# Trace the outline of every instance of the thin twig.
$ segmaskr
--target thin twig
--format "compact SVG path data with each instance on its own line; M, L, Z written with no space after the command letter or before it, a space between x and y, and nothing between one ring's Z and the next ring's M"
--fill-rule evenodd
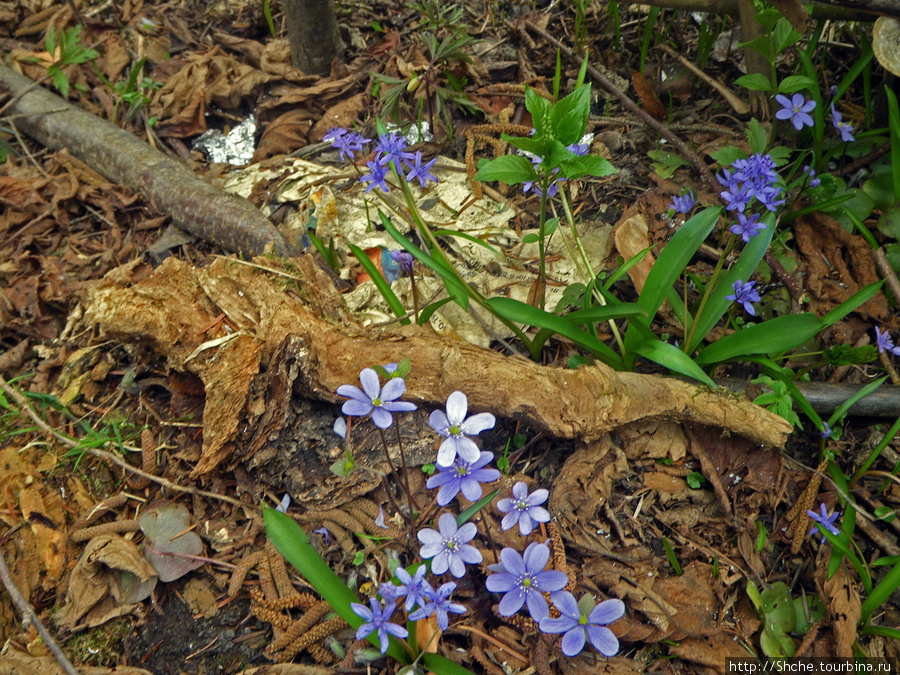
M41 429L68 447L76 448L80 451L116 465L127 471L150 480L164 487L175 491L187 493L223 501L238 506L252 508L252 506L233 498L187 486L178 485L166 479L141 470L131 465L112 453L94 448L79 447L79 443L75 440L58 432L43 420L33 409L25 397L18 391L9 385L4 378L0 375L0 389L16 402L21 410L25 412Z
M900 283L893 269L887 259L883 249L881 248L875 250L873 255L876 267L881 274L896 302L900 302Z
M79 675L79 671L72 664L43 625L35 612L18 588L11 576L4 557L0 550L0 579L23 618L25 624L33 624L49 649L67 675Z

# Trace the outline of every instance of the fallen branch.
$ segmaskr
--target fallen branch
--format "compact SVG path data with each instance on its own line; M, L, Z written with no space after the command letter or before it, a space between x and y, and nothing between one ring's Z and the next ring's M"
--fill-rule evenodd
M70 153L111 180L139 192L159 211L170 216L178 227L204 240L245 256L262 254L266 245L272 242L276 255L287 256L295 253L290 244L250 202L236 195L225 193L196 175L184 164L168 157L124 130L72 105L42 88L30 89L35 84L29 79L0 64L0 82L8 87L15 97L7 112L15 116L17 126L34 139L54 150L67 148Z

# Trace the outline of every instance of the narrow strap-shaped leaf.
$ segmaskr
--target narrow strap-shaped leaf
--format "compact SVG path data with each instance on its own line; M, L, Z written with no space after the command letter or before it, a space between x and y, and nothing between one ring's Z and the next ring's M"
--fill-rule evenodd
M634 351L644 357L668 369L704 383L712 387L716 386L709 376L687 355L680 349L658 339L646 341L637 346Z
M825 327L823 321L814 315L806 314L782 316L757 324L746 327L740 331L724 337L702 349L696 359L698 364L713 364L748 355L771 354L778 354L800 346L812 338Z
M396 317L402 317L407 313L402 303L390 287L390 285L366 253L358 247L348 242L348 246L353 254L358 260L371 279L382 296L388 304ZM410 319L405 319L400 322L405 325L410 323Z

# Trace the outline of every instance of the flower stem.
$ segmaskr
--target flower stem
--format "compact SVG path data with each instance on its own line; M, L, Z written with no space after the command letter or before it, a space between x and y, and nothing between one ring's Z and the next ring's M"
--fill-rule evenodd
M412 530L414 522L414 513L411 500L411 495L404 485L403 480L399 473L395 468L390 458L384 430L377 426L383 445L385 456L392 473L396 476L400 477L400 482L401 490L407 493L406 494L410 512L408 518L410 526L410 536L412 536Z

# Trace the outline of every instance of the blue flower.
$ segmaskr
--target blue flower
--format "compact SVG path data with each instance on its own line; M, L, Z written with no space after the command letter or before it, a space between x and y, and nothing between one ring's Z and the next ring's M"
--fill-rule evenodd
M350 132L346 129L338 128L332 128L323 139L324 140L331 143L334 148L340 150L340 159L354 159L354 153L362 150L371 140L359 134Z
M392 250L390 253L390 258L399 265L401 271L408 274L413 271L414 265L414 257L408 252L400 250Z
M760 301L760 297L755 288L756 281L750 281L742 284L742 280L738 279L732 285L735 293L731 295L725 296L725 299L734 301L742 305L745 311L752 316L755 316L755 311L752 303Z
M618 653L619 645L617 638L606 626L621 618L625 612L624 603L616 598L604 601L584 613L571 593L565 591L551 595L552 604L560 611L561 616L557 618L546 617L540 621L539 628L544 633L565 633L561 643L562 653L569 657L577 656L583 649L587 640L602 654L608 658Z
M351 607L354 613L366 621L356 631L356 639L360 640L377 631L381 653L386 654L389 644L388 632L398 638L404 638L408 636L408 631L399 625L388 621L394 612L395 607L394 603L389 603L382 608L380 604L375 598L370 598L371 610L360 603L351 603Z
M409 621L418 621L434 614L437 614L437 623L441 630L447 630L449 623L448 613L462 614L466 612L467 608L460 604L450 602L449 596L456 589L457 583L449 582L434 590L429 587L425 593L425 603L417 610L408 616Z
M876 343L879 354L885 351L889 351L896 355L900 355L900 348L896 347L887 330L882 333L880 327L875 327Z
M439 434L445 438L439 449L436 462L441 467L451 467L457 455L469 462L476 462L480 457L480 448L468 437L477 435L484 431L494 427L496 420L492 413L479 413L466 420L467 408L467 397L461 391L455 391L447 398L446 411L434 410L429 417L429 425Z
M736 210L739 212L743 212L753 197L750 187L746 182L731 181L720 194L723 199L726 203L726 210Z
M791 99L782 94L778 94L775 98L778 103L783 106L782 109L776 112L775 117L782 120L791 120L795 128L799 131L805 126L814 126L814 121L812 117L809 113L816 107L816 102L811 99L806 99L801 93L794 93Z
M426 187L428 181L438 182L438 178L429 172L437 160L436 158L427 163L423 167L422 162L422 154L420 150L415 153L415 159L413 163L407 162L411 169L406 177L407 181L412 181L418 179L422 188Z
M345 417L338 417L335 421L333 427L334 433L343 439L346 439L348 431L348 426Z
M759 214L752 214L747 216L743 213L738 213L738 223L734 225L730 228L730 232L741 237L744 242L748 243L750 239L765 230L766 226L764 223L759 223Z
M805 512L814 522L819 524L831 533L836 536L840 535L840 530L834 524L839 515L838 511L831 513L828 512L824 503L820 504L820 513L809 510ZM820 531L817 526L813 526L807 535L812 535ZM826 539L822 534L821 543L825 543Z
M407 143L405 138L393 132L380 136L376 144L375 149L380 155L378 163L387 167L396 160L397 164L395 166L399 173L401 160L408 162L414 158L413 153L406 151Z
M842 114L836 111L833 101L831 104L832 122L835 129L839 131L842 141L847 142L851 142L855 141L855 137L853 134L853 127L848 123L842 121Z
M672 202L668 207L678 213L688 214L694 206L696 202L696 198L692 190L684 194L675 195Z
M316 533L322 535L326 544L328 544L330 537L329 532L324 526L320 528L313 531Z
M819 434L821 439L826 439L831 438L832 430L827 422L823 422L823 428Z
M466 499L473 502L479 499L482 495L481 483L487 483L492 482L500 478L500 472L495 469L483 469L494 457L493 453L482 451L478 459L474 462L468 462L458 455L450 467L437 466L439 472L427 479L426 486L429 490L440 486L436 501L439 506L445 506L461 492Z
M375 161L371 160L366 163L371 173L362 176L359 182L367 182L371 183L366 188L366 194L376 186L380 187L382 191L389 193L390 189L386 183L386 179L390 168Z
M572 152L578 156L583 156L587 155L590 148L589 143L574 143L565 147L571 152Z
M511 548L503 548L500 554L501 565L493 568L502 567L503 571L489 576L486 582L487 591L506 594L501 598L498 609L501 616L510 616L516 613L527 603L528 611L535 622L539 622L549 615L549 607L543 593L553 593L561 590L568 584L568 578L563 572L545 569L550 555L550 549L546 544L534 542L527 547L523 556Z
M382 529L391 529L385 522L385 515L382 506L379 506L378 514L374 520L374 524L378 527Z
M429 583L423 578L427 570L427 565L423 564L416 569L414 575L410 575L404 567L398 567L395 573L398 579L402 582L400 586L395 586L396 597L406 596L405 605L405 610L408 614L416 604L423 606L427 601L426 592L433 590Z
M420 530L416 535L423 546L420 550L420 556L424 559L432 558L432 573L439 575L449 571L454 577L459 578L463 577L465 573L465 564L477 564L483 560L482 554L475 547L468 544L477 534L477 529L475 523L467 522L461 527L457 526L456 518L451 514L445 513L440 516L438 523L439 532L429 528Z
M372 419L376 426L382 429L387 429L392 423L392 412L406 412L416 410L416 404L396 400L405 393L406 387L405 381L401 378L394 378L390 380L381 388L377 374L372 368L364 368L359 375L363 390L353 385L342 385L335 391L338 395L347 397L351 399L342 405L342 414L350 416L363 416L371 413Z
M816 173L814 169L808 165L804 165L803 170L804 174L808 176L808 183L809 187L815 187L819 186L821 182L820 178L816 177Z
M520 534L524 536L530 534L536 523L549 522L551 513L539 505L547 500L549 493L547 489L537 489L529 495L526 483L519 481L512 487L512 498L505 498L497 501L497 509L502 513L506 513L501 522L501 526L504 531L510 529L518 522Z

